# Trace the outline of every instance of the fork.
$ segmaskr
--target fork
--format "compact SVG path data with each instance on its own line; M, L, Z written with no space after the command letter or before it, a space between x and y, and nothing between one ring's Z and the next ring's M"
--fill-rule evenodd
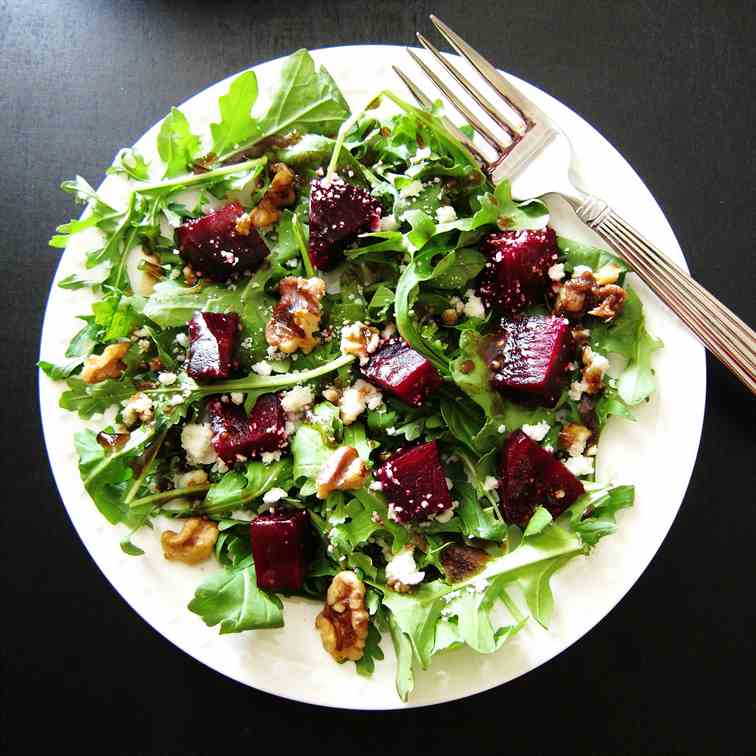
M506 140L496 135L444 82L414 51L407 50L414 62L494 152L495 158L487 159L482 150L448 119L443 119L446 125L479 159L485 172L496 184L503 179L511 180L513 197L525 199L556 193L567 201L580 219L614 249L657 296L685 323L692 332L752 393L756 395L756 334L753 330L642 235L603 200L579 189L569 177L574 150L560 127L507 79L488 61L436 16L430 15L431 22L456 52L466 59L503 102L507 111L497 108L422 34L417 34L418 41L458 83L506 135ZM402 70L395 66L394 70L421 106L429 108L433 102Z

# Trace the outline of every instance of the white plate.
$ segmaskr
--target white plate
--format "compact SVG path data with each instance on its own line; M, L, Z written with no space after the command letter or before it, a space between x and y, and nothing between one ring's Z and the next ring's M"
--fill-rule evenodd
M513 642L488 657L463 649L435 658L430 670L416 673L417 686L407 705L417 706L453 700L500 685L534 668L561 652L599 622L634 584L661 545L682 501L696 457L704 412L705 380L704 351L679 323L636 279L633 284L645 303L650 330L666 344L655 360L659 389L651 402L639 408L637 424L614 419L606 430L599 467L600 478L636 483L636 507L620 513L618 534L602 540L590 557L573 560L553 581L557 609L549 632L530 621ZM111 527L96 510L79 481L72 436L83 423L57 405L63 386L40 375L40 399L45 437L54 475L69 516L90 554L117 591L156 630L199 661L246 685L299 701L344 708L383 709L403 707L394 689L394 657L390 641L384 636L385 661L378 663L372 679L357 675L352 664L336 665L324 651L313 625L318 605L301 599L286 601L285 628L222 636L185 608L196 587L216 566L190 567L164 561L155 533L143 531L134 538L147 554L130 558L119 550L120 528ZM678 263L686 263L667 220L645 186L621 155L586 122L553 98L520 80L516 82L568 132L580 160L577 171L582 185L608 201ZM356 46L316 50L313 57L328 68L352 106L358 107L383 86L407 94L389 67L395 62L414 72L403 48L388 46ZM86 295L57 288L57 280L81 268L81 245L72 246L64 253L49 296L40 354L47 360L60 361L69 339L78 328L75 316L88 311ZM228 87L223 81L181 105L193 123L207 123L217 116L217 97ZM551 221L564 234L598 244L597 238L580 227L568 214L555 210ZM255 67L263 91L276 80L281 59ZM154 152L156 125L137 143L144 152ZM119 191L111 177L104 184L104 192Z

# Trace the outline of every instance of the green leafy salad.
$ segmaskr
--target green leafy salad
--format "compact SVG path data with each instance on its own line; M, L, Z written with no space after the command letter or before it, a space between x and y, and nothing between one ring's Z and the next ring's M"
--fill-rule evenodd
M312 598L324 651L313 663L353 663L360 675L370 675L383 657L381 638L388 635L396 652L396 691L406 701L417 674L438 654L466 645L483 654L497 651L529 621L548 626L553 607L551 575L614 531L617 510L633 505L634 488L596 482L595 465L602 432L612 414L633 420L632 408L655 391L651 357L661 344L646 331L642 303L626 282L627 265L607 252L561 237L550 226L547 206L539 200L514 201L508 182L493 186L471 153L445 129L438 109L421 110L386 90L353 114L331 76L302 49L286 60L266 106L260 106L255 72L240 73L219 99L219 119L203 131L176 107L161 123L154 150L121 149L109 171L122 186L123 202L107 201L80 176L61 187L86 208L82 217L60 226L50 245L63 249L73 237L92 239L81 272L59 280L63 289L91 289L96 299L62 359L38 364L50 378L66 382L59 405L100 427L75 434L82 483L103 517L123 528L122 550L138 559L144 553L132 540L139 529L152 527L166 558L192 564L216 559L220 568L198 586L188 609L223 634L284 626L283 594Z

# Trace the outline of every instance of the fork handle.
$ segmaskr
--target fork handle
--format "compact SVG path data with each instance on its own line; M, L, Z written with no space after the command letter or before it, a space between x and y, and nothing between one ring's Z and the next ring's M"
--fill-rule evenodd
M720 360L752 393L756 395L756 333L745 323L650 242L601 199L585 195L579 203L572 204L578 217L599 234L621 257L627 261L642 280L688 327L710 352Z

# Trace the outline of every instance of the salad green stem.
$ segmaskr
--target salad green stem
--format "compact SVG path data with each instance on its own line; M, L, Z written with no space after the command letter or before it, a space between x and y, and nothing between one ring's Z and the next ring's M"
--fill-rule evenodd
M144 479L148 473L158 453L167 434L167 431L163 431L156 439L147 453L145 461L140 473L135 479L126 496L124 502L128 504L133 500L142 484Z
M129 502L130 508L137 508L145 505L152 504L161 503L172 499L206 492L210 488L211 484L204 484L161 492L136 499Z
M307 277L311 278L316 276L314 267L309 256L307 243L305 239L303 227L298 215L294 214L292 218L292 230L298 245Z
M219 178L241 172L259 166L264 166L267 162L267 157L261 157L214 169L201 174L188 174L180 177L135 187L134 193L146 193L158 190L191 188L192 186L205 184Z

